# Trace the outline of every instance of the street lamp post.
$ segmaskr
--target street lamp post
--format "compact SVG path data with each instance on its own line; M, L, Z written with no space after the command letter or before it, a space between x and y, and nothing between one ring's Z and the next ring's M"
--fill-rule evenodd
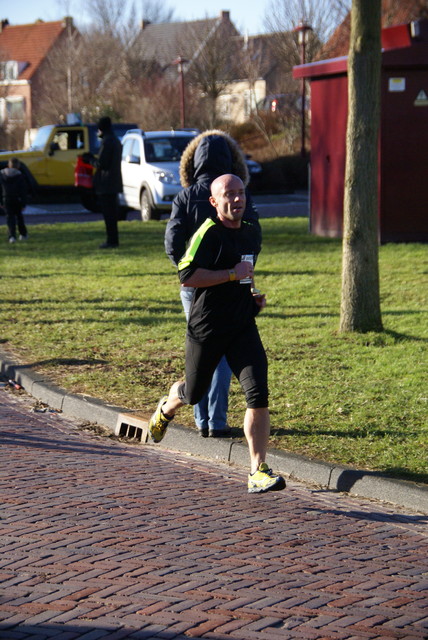
M179 56L170 64L177 65L178 70L180 77L180 112L181 128L185 128L185 104L184 81L184 74L183 65L189 61Z
M305 142L306 132L306 82L304 77L302 77L301 84L301 153L302 157L306 157L306 146ZM301 65L305 64L306 60L306 46L308 39L309 32L312 31L312 27L303 21L301 21L297 27L292 30L298 34L298 43L301 48Z

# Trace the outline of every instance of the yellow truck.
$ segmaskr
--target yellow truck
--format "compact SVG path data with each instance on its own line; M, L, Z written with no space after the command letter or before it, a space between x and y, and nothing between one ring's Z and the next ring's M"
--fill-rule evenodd
M77 156L86 152L90 152L97 156L102 141L97 137L97 124L85 124L65 125L45 125L38 129L35 139L28 149L15 151L0 152L0 169L5 166L10 157L17 157L29 170L24 172L30 180L31 188L37 200L37 193L62 190L74 189L74 173ZM115 134L121 139L128 129L136 128L135 124L116 123L112 125Z

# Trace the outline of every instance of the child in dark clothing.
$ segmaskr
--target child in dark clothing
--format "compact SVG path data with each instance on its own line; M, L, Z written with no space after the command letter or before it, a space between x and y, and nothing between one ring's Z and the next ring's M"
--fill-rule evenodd
M20 161L16 158L11 158L8 162L8 167L0 171L0 177L2 200L6 213L9 238L9 243L16 243L16 228L18 227L20 241L28 238L27 230L22 212L26 205L27 199L27 183L22 172L20 170Z

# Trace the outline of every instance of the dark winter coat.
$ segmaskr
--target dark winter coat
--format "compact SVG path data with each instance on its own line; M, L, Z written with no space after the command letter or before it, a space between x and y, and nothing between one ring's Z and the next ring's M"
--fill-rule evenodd
M209 201L210 187L213 180L219 176L228 173L232 173L240 177L246 187L249 181L249 175L244 156L235 140L221 130L209 130L201 134L192 140L184 151L180 163L180 179L184 189L174 198L171 215L166 227L165 238L165 249L168 256L176 266L185 252L187 244L194 233L208 217L212 217L216 213ZM258 214L247 191L247 202L244 219L254 222L261 238L261 232L258 220Z
M98 157L91 162L96 169L94 177L94 188L96 193L100 195L107 194L113 194L122 192L123 188L122 182L121 167L122 146L119 140L110 129L103 134L100 150Z
M0 171L0 176L2 195L2 202L6 208L9 204L14 204L19 203L23 209L27 202L27 183L22 173L19 169L6 167Z

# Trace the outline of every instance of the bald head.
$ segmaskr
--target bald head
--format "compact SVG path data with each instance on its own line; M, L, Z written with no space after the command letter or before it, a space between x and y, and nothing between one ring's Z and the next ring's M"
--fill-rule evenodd
M211 185L211 193L210 202L216 209L218 219L226 226L232 228L239 228L241 224L241 220L244 214L246 203L245 187L241 179L237 176L233 174L224 174L215 179Z
M226 189L230 187L234 187L239 186L245 189L242 180L237 176L233 174L223 174L214 180L211 185L211 195L215 197L219 191Z

